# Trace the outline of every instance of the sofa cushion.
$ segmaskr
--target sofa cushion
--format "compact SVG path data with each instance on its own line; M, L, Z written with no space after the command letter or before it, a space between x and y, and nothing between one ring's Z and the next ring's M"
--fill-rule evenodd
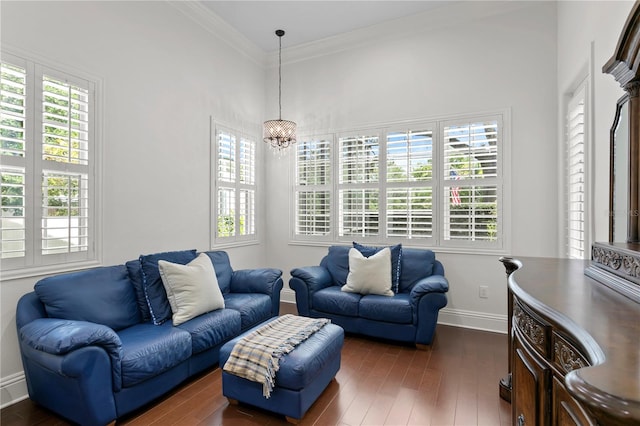
M237 335L241 332L241 316L238 311L230 309L220 309L196 317L179 325L178 328L185 330L191 334L192 350L192 354L196 354L214 347L219 344L224 342Z
M398 293L399 283L401 272L401 267L402 245L398 244L389 247L391 252L391 268L392 290L394 293ZM359 250L365 257L369 257L377 253L385 247L377 247L365 246L356 242L353 242L353 247Z
M134 288L136 296L137 305L141 315L142 322L150 321L151 317L144 290L144 284L143 280L142 267L139 259L131 260L125 263L128 272L129 278Z
M225 251L209 251L205 252L210 258L216 273L219 286L223 294L230 293L231 281L233 272L228 255Z
M359 302L362 296L360 294L354 293L342 292L339 286L331 286L315 292L312 296L312 305L314 310L333 314L357 317Z
M259 293L229 293L224 295L226 308L235 310L239 312L241 316L241 326L243 330L253 326L271 317L271 299L268 295Z
M389 248L385 248L374 254L369 257L365 257L358 249L352 248L349 252L349 266L350 270L348 275L346 284L340 290L347 292L363 294L376 294L386 296L393 296L391 278L391 253Z
M105 325L117 331L142 321L138 308L134 289L124 265L118 265L53 276L45 278L37 282L34 288L36 293L43 304L49 317L71 320L84 321Z
M331 246L328 250L328 254L323 258L320 265L327 268L335 285L344 286L346 283L347 276L349 272L349 262L348 253L351 247L347 246Z
M389 297L374 295L363 296L359 303L359 315L363 318L379 321L403 324L411 324L413 321L413 312L409 293L402 293Z
M122 356L121 360L122 370L122 386L128 388L168 370L186 360L191 356L192 352L191 336L189 332L180 328L172 326L170 321L160 326L156 326L151 323L138 324L122 330L117 333L122 343Z
M178 325L204 313L224 308L224 301L211 260L206 254L202 253L186 265L182 265L162 260L157 261L163 284L172 310L172 321L174 326Z
M148 304L151 317L155 325L159 325L171 317L172 313L160 275L158 267L158 261L163 260L183 265L188 263L196 257L196 250L166 252L140 256L140 260L142 268L145 297Z
M401 293L410 292L415 284L422 279L432 275L435 259L434 251L422 249L409 249L405 248L402 253L401 262L401 274L399 286L399 292Z

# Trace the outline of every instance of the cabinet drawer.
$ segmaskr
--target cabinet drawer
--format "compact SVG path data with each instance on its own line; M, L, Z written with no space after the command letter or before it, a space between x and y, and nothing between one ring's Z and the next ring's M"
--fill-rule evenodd
M583 356L581 352L565 339L554 331L552 334L553 352L553 356L552 360L554 365L560 372L563 375L573 370L585 367L590 365L585 356Z
M549 338L551 331L551 327L536 316L523 304L516 298L514 298L513 307L513 324L520 332L531 346L543 356L548 359L549 355L548 346L549 348Z

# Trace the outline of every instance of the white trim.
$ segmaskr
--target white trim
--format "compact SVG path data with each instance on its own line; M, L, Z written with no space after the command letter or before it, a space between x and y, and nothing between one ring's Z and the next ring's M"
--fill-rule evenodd
M23 371L4 377L0 378L0 393L1 397L0 404L0 409L4 409L4 408L19 402L28 398L26 379Z
M447 308L440 309L438 324L447 325L484 331L506 334L508 327L508 315L491 314L475 311L471 311Z
M198 24L205 30L221 40L254 63L265 68L266 55L263 51L233 27L207 7L197 1L165 0L169 5L173 7L184 15Z

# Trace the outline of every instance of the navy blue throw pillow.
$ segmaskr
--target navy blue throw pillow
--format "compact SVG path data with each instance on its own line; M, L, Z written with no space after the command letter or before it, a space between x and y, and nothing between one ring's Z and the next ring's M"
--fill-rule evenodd
M398 293L401 271L402 244L398 244L393 246L389 246L391 252L392 272L392 291L396 294ZM353 241L353 247L357 249L364 257L369 257L386 247L377 247L365 246Z
M197 254L195 249L190 250L167 252L140 256L140 262L142 266L143 282L144 293L148 304L152 320L155 325L160 325L172 317L172 312L159 271L158 264L159 259L174 263L185 265L196 258Z

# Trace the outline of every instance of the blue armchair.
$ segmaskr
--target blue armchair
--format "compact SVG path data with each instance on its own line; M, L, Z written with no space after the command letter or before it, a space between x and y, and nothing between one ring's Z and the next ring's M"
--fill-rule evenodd
M343 327L345 331L380 338L412 343L419 347L431 344L436 327L439 310L447 304L448 281L444 276L444 269L431 250L402 248L399 258L399 277L397 291L391 296L372 294L365 295L341 291L341 287L345 285L349 271L349 246L331 246L319 266L295 268L291 271L290 288L295 291L298 313L305 316L330 318L334 323Z

